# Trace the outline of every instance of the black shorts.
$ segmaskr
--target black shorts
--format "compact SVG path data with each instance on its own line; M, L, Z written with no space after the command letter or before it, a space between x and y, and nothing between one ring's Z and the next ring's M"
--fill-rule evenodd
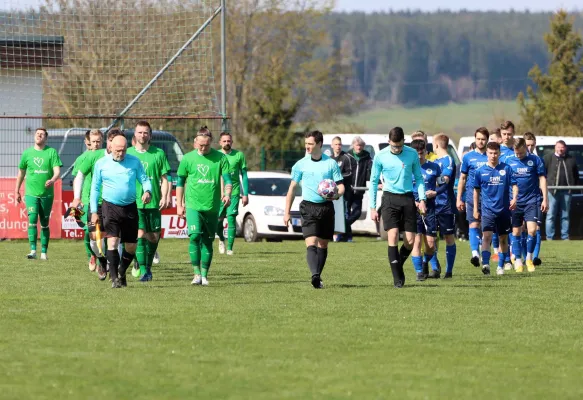
M417 210L414 197L412 193L400 194L395 194L388 192L383 192L382 201L380 210L384 229L387 230L397 228L401 231L417 233Z
M129 205L123 206L119 206L108 202L104 200L102 208L103 220L103 230L105 237L115 237L120 238L122 243L136 243L137 241L139 219L138 214L137 206L135 202Z
M91 233L96 231L95 226L91 221L91 214L90 212L87 218L88 221L87 226L87 231ZM99 220L102 224L103 223L102 210L102 204L99 204L97 209L97 213Z
M300 204L299 209L301 217L302 231L304 239L311 237L316 237L327 240L332 240L334 234L335 216L334 206L332 202L328 201L321 203L315 203L303 200Z

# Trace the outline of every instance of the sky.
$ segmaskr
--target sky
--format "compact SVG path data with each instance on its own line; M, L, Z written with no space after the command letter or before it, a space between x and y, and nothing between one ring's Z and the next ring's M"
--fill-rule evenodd
M401 1L379 0L336 0L336 10L341 11L360 11L367 12L395 10L395 11L407 9L413 10L432 11L439 9L457 11L462 9L484 11L490 10L499 11L507 11L511 9L518 11L530 10L534 12L541 11L554 11L560 8L564 8L569 11L578 10L583 11L583 0L492 0L484 2L471 2L467 0L441 0L437 2L432 0L415 0ZM0 9L5 9L15 5L22 7L31 6L35 7L44 2L41 0L0 0ZM236 0L227 0L227 8L229 1L238 1Z
M434 11L438 9L457 11L463 9L475 11L484 11L488 10L501 11L507 11L511 9L518 11L528 10L533 12L540 11L554 11L560 8L564 8L569 11L578 10L583 11L583 0L577 0L490 0L486 2L482 2L462 0L442 0L438 1L426 0L413 0L394 2L387 0L336 0L337 8L338 11L362 11L366 12L385 11L392 9L396 11L406 9L428 11Z

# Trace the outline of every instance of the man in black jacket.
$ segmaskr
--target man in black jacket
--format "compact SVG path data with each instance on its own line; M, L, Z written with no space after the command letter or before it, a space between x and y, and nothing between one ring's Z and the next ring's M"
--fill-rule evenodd
M356 168L356 163L355 159L342 150L342 145L341 138L337 136L338 137L333 138L331 143L332 151L331 158L337 162L343 177L343 181L345 188L344 199L345 209L347 209L347 205L352 197L352 175ZM344 236L338 233L333 240L338 241L343 241ZM347 213L345 213L345 229L349 229L347 221Z
M352 184L352 188L365 187L370 178L372 166L372 158L369 152L364 150L365 142L361 137L357 136L352 139L352 147L346 154L353 159ZM352 196L347 200L346 209L347 213L346 224L346 233L345 237L347 242L352 242L352 233L351 226L355 221L359 219L362 213L362 204L365 191L357 189L352 189Z
M544 163L547 170L547 181L549 186L574 186L578 185L579 177L578 167L574 158L567 153L567 147L563 139L556 142L554 154L548 154L544 156ZM553 240L555 233L555 221L558 214L561 216L561 239L565 240L569 240L569 217L571 198L571 190L561 190L551 189L548 191L549 209L546 219L546 232L547 240Z

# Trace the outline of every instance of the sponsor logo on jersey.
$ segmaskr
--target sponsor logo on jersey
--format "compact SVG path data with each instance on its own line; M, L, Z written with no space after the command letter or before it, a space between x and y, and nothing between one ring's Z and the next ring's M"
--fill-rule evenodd
M205 178L209 171L209 166L205 164L198 164L197 167L198 172L202 174Z
M506 175L506 171L504 170L502 170L499 172L500 176L505 176Z

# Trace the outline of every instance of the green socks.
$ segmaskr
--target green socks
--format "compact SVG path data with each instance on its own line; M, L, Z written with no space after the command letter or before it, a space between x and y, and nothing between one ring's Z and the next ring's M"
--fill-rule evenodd
M223 220L219 220L218 222L217 229L217 234L219 238L220 241L225 241L224 233Z
M90 259L93 254L90 243L90 236L88 232L86 231L85 230L84 237L84 244L86 252L88 259Z
M201 259L200 235L196 235L192 234L194 235L190 235L189 248L189 253L192 266L193 266L194 274L201 275L201 271L200 267Z
M228 237L227 250L232 250L235 239L236 231L236 217L234 216L229 216L228 219Z
M202 241L201 257L202 265L202 276L206 278L208 274L212 260L213 254L213 238L203 238Z
M41 247L41 253L47 253L50 236L50 229L47 225L47 227L41 227L41 233L40 237Z
M147 262L147 240L144 238L138 238L137 241L136 255L136 259L140 268L140 274L142 275L146 274L147 270L146 268Z
M34 224L30 224L29 222L28 231L28 237L31 251L36 251L37 237L38 232L37 229L36 223Z

